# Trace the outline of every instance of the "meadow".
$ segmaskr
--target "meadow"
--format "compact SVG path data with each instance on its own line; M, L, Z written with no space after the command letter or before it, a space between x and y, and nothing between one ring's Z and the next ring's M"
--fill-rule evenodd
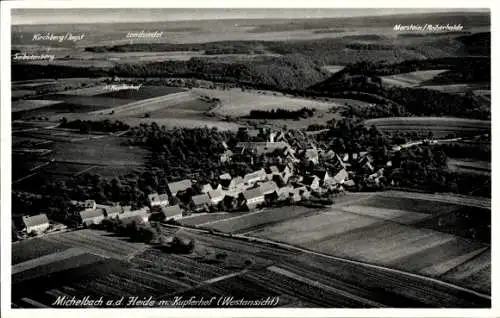
M403 73L395 75L383 76L381 78L383 83L389 85L393 85L405 87L409 87L418 86L423 83L431 80L436 76L444 72L449 71L445 69L438 69L436 70L432 70L418 71L406 73Z

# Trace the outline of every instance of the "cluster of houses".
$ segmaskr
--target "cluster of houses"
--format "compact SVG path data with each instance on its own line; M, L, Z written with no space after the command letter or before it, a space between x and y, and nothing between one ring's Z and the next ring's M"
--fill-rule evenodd
M221 162L229 162L242 153L248 157L265 158L263 168L240 176L232 176L228 173L221 174L214 182L195 186L196 181L188 179L168 183L168 193L152 193L148 195L148 206L133 211L130 206L110 205L100 205L93 200L77 203L81 208L79 215L82 227L100 223L105 219L117 219L124 223L134 221L145 224L152 215L163 220L177 220L188 214L212 211L214 207L222 211L249 210L255 209L267 202L286 202L290 204L309 199L312 193L322 193L330 191L342 192L347 188L355 186L349 164L354 161L369 173L369 179L376 183L383 175L383 171L374 171L369 154L365 153L353 154L351 159L348 155L340 155L330 151L326 152L309 143L303 136L280 132L267 132L266 141L240 142L231 150L224 144L226 150L220 157ZM27 233L42 233L49 228L49 220L45 214L23 217ZM328 162L328 169L314 169L298 172L295 165L302 161L316 167L321 161ZM185 203L185 193L192 194L188 204L171 204L180 200L174 199L182 195ZM261 138L263 132L259 131Z

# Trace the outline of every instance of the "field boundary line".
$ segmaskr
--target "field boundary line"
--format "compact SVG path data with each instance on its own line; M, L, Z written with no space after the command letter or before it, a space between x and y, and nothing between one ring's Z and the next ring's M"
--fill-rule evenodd
M477 258L478 258L489 250L490 250L491 253L491 248L489 245L487 248L486 246L483 250L472 257L468 259L454 267L440 274L438 277L443 277L451 272L458 267L468 262L470 262Z
M457 195L429 193L425 193L413 192L409 193L404 191L392 190L380 192L382 196L387 196L393 198L405 198L422 200L431 201L436 201L446 203L487 209L491 210L491 199L485 198L470 197Z
M258 242L266 244L274 245L283 249L294 250L314 255L339 261L389 272L411 277L430 282L474 295L486 299L491 300L491 296L479 292L434 278L429 277L396 269L354 260L329 255L303 248L288 244L273 241L250 236L246 236L237 234L216 233L216 232L204 229L181 226L162 224L160 225L167 227L181 228L190 231L201 232L208 234L230 238L235 238L253 242Z
M232 220L236 219L250 215L261 213L265 213L265 209L261 209L261 210L253 212L248 213L243 215L239 215L229 218L227 218L219 220L211 221L196 225L202 227L203 226L210 225L214 223L218 223L219 222Z

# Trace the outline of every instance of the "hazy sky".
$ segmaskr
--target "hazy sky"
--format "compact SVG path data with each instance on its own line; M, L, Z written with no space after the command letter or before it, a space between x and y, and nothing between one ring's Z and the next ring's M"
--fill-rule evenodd
M426 9L411 8L397 9L306 9L224 9L182 9L178 8L172 9L164 8L142 9L125 9L121 8L109 9L12 9L12 24L60 24L95 23L168 21L211 19L237 19L300 18L311 18L344 17L378 15L404 13L415 13L453 11L486 11L479 9L440 9L436 8Z

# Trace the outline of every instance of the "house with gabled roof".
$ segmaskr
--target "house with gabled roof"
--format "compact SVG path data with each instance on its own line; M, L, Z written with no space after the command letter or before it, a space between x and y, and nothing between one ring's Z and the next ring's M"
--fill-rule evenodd
M106 218L110 219L112 218L116 218L118 215L119 214L123 212L123 207L122 207L119 205L113 205L115 206L110 206L103 208L103 211Z
M33 233L38 234L42 233L47 230L50 226L50 224L46 214L37 214L39 215L29 216L23 216L22 219L27 233Z
M177 220L182 218L183 216L183 212L179 205L172 205L174 206L162 207L161 210L162 214L163 212L164 220L167 221L173 219L173 220Z
M244 180L245 185L252 185L256 183L257 182L266 180L267 176L266 171L265 173L264 169L261 169L248 174L246 174L243 178L243 182Z
M215 205L217 204L223 200L226 194L226 192L221 189L214 189L216 190L212 190L207 193L210 199L211 203Z
M102 209L98 209L92 210L93 209L88 209L79 212L80 217L83 225L88 227L88 226L96 224L100 224L105 217Z
M245 200L245 206L246 206L248 210L254 209L259 205L265 202L265 195L261 192L261 188L260 187L256 187L254 188L248 189L244 191L242 195Z
M153 194L149 194L148 197L149 204L151 208L165 206L169 204L168 196L169 195L165 194L151 193Z
M275 193L278 191L278 187L276 183L273 181L268 181L266 182L260 183L259 185L262 194L266 195L270 194Z
M143 224L148 223L149 219L149 210L146 206L142 208L137 210L130 211L126 211L120 214L118 214L118 218L123 224L127 224L131 223L135 221L138 224Z
M180 181L169 183L168 186L170 192L173 197L177 195L179 192L186 191L186 190L191 188L193 184L192 185L192 181L188 179L185 179Z
M191 198L194 208L193 210L196 212L207 211L209 207L212 203L209 196L206 194L198 194L200 195L196 195Z
M243 188L244 184L244 180L242 177L238 176L230 180L225 180L221 181L221 183L224 189L229 190L233 190Z

